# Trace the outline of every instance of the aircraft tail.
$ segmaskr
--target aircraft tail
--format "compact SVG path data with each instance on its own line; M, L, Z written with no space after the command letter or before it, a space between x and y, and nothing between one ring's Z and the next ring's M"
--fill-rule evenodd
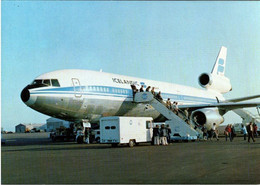
M223 46L222 46L220 50L214 65L212 70L211 74L220 75L224 75L225 73L226 58L227 52L227 48Z

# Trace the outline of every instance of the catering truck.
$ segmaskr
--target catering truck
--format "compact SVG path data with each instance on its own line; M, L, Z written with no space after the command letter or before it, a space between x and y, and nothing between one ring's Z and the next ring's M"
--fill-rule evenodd
M146 142L150 142L152 141L152 137L153 119L150 117L104 117L100 119L100 143L107 144L112 144L113 148L119 144L127 144L131 147L140 143Z

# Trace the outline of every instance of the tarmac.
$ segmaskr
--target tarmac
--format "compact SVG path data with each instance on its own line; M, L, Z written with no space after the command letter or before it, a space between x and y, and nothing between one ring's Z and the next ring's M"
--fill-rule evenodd
M141 144L132 148L125 146L120 146L113 148L109 145L105 144L79 144L72 142L57 142L53 143L48 137L48 133L28 133L24 134L3 134L3 138L7 139L6 144L1 146L1 180L2 184L260 184L260 140L258 137L255 143L244 141L242 137L236 137L233 142L227 141L223 137L218 141L207 141L185 142L173 143L167 146L152 146L147 143Z

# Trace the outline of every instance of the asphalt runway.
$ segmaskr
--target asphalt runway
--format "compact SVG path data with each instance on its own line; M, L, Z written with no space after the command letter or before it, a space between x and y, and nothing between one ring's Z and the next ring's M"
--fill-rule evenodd
M164 184L260 184L260 139L256 139L256 143L248 143L241 137L235 138L234 142L226 142L224 138L220 138L220 141L206 141L182 143L174 143L167 146L152 146L149 144L141 144L132 148L125 146L120 146L113 149L110 145L96 144L78 144L71 142L62 142L52 143L48 138L48 133L30 133L26 134L6 134L2 135L7 139L6 145L1 147L1 165L2 163L1 178L2 184L112 184L149 184L153 183Z

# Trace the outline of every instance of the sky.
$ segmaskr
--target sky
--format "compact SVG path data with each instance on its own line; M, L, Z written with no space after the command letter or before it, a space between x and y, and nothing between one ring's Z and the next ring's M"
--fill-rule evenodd
M37 112L25 105L20 98L20 93L25 86L32 82L34 78L44 73L61 69L84 69L97 71L101 69L105 72L186 85L199 88L198 81L199 75L204 72L211 72L214 63L221 46L227 47L226 77L230 78L233 90L225 95L226 99L260 94L260 15L260 2L242 1L226 1L212 2L206 1L196 2L188 1L168 2L148 1L134 2L98 1L94 2L88 1L1 1L1 8L1 126L6 130L15 130L15 126L21 123L46 123L47 116ZM241 118L233 113L226 113L224 124L241 122ZM255 113L255 109L249 109Z

